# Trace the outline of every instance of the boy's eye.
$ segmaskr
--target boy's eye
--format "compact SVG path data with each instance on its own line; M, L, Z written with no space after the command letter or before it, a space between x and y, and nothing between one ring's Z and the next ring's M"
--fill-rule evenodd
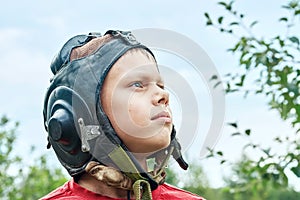
M143 84L140 82L135 82L131 84L133 85L132 86L140 88L143 88Z

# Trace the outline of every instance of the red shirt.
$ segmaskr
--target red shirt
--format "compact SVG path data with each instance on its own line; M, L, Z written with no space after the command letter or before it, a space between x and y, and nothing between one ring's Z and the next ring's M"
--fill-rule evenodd
M66 183L62 186L53 191L47 195L41 198L40 200L54 200L52 199L67 200L71 199L74 200L120 200L122 199L112 198L108 197L97 194L86 189L75 183L73 179ZM168 184L161 184L156 190L152 191L152 194L153 200L183 200L181 199L188 200L206 200L201 197L186 191L177 188Z

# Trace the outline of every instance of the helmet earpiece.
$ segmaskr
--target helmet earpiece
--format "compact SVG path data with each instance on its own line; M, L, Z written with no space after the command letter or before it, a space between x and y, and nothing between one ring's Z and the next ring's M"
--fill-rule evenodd
M69 88L64 86L59 86L53 90L49 96L47 108L46 125L49 134L48 138L50 143L53 147L61 163L65 166L72 167L68 170L72 170L75 175L77 171L81 171L85 163L91 159L91 154L81 151L81 137L78 123L78 119L82 118L91 122L91 118L90 113L86 104L76 92Z
M54 141L58 141L65 138L70 138L69 135L74 132L74 124L70 122L72 122L73 121L72 116L66 109L60 108L61 109L57 109L51 117L48 123L49 136L53 138Z

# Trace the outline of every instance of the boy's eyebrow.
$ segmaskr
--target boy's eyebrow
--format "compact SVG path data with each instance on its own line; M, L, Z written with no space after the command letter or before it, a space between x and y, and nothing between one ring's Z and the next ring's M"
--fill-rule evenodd
M132 72L123 76L123 79L140 79L150 81L148 80L153 80L153 79L157 82L164 83L164 81L161 75L155 77L149 74L150 73L140 72Z

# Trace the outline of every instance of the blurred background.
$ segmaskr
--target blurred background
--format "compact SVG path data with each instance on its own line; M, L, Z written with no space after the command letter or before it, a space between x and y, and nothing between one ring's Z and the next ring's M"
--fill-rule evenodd
M52 150L46 150L47 134L44 130L42 112L44 95L52 75L49 66L54 56L68 39L74 35L92 32L104 32L110 29L129 30L145 28L154 28L167 29L184 35L196 42L209 56L217 69L226 92L226 115L220 138L204 159L199 157L199 141L195 141L184 153L191 165L190 170L185 173L171 163L169 170L168 182L197 193L209 199L299 199L300 182L299 145L298 126L300 121L299 74L299 22L300 6L298 1L250 1L244 0L228 1L180 0L150 1L86 1L54 0L39 1L35 0L21 1L12 1L1 2L0 13L0 113L2 117L0 127L1 144L0 171L0 197L4 199L37 199L63 183L69 177L58 162ZM210 121L204 118L211 115L208 110L200 111L203 124Z

